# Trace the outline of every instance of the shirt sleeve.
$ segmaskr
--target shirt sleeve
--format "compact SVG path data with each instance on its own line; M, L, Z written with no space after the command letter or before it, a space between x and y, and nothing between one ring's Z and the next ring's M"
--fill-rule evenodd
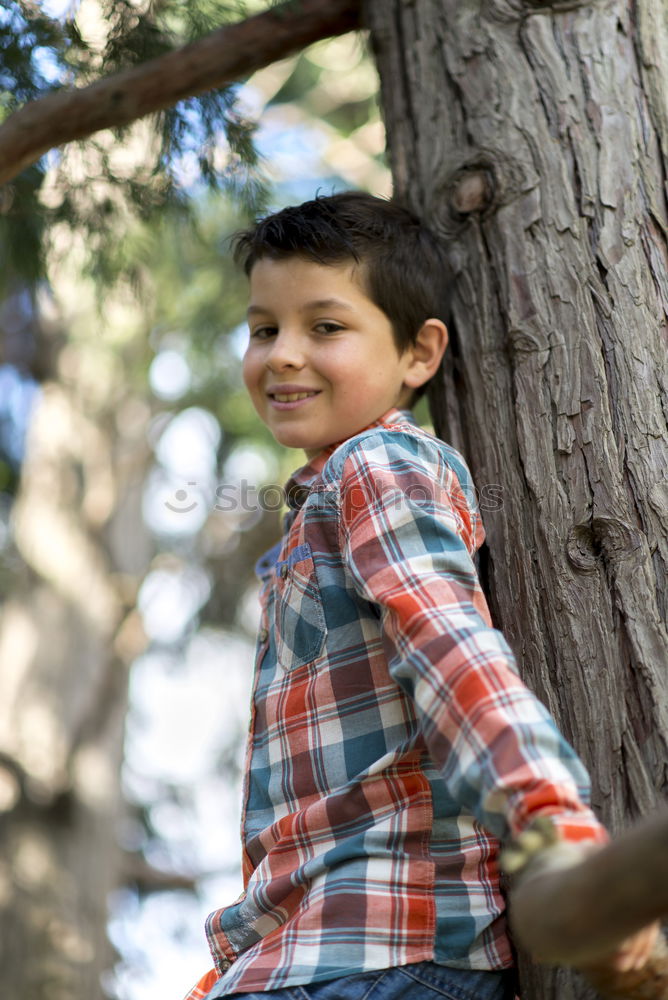
M590 781L582 763L557 729L545 707L520 680L512 653L502 635L492 626L472 558L479 537L476 506L468 501L458 478L437 447L412 436L380 432L346 454L340 474L340 533L344 556L359 595L378 607L391 674L414 701L424 740L453 797L499 839L519 832L538 816L550 815L563 839L605 841L608 836L587 805Z

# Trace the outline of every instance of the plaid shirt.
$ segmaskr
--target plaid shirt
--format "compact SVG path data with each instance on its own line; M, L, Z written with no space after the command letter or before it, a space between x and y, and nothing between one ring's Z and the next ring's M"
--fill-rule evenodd
M209 916L206 931L216 967L189 994L187 1000L280 988L426 960L460 968L499 969L512 964L499 885L498 842L539 815L551 814L565 838L605 840L605 833L586 805L588 776L543 707L519 680L511 653L501 634L493 628L472 560L484 537L469 473L459 453L416 426L409 414L392 409L379 422L298 470L289 485L292 504L282 541L260 561L262 620L258 640L242 821L244 893L236 903Z

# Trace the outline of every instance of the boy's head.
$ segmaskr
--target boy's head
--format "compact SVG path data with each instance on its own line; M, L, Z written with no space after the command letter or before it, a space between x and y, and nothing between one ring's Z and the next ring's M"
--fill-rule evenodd
M320 198L276 213L236 237L235 255L250 277L250 342L244 358L244 379L258 413L282 444L304 448L309 456L362 430L392 407L409 407L438 367L447 342L443 288L445 265L434 237L408 211L395 204L362 193L352 192Z
M414 343L420 328L428 317L440 318L447 326L449 309L447 290L447 263L435 236L407 209L394 202L356 190L316 198L297 206L290 206L261 220L253 227L236 235L234 240L235 258L249 277L256 262L267 258L276 260L299 257L325 265L353 264L361 286L370 299L385 313L391 323L397 348L401 353Z

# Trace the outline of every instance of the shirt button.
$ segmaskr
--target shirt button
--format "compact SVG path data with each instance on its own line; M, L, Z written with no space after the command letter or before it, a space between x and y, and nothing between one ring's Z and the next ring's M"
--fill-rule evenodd
M269 633L267 628L263 628L259 631L258 636L260 643L264 643L268 640Z
M286 563L281 566L280 572L280 576L284 579L288 576L289 569L287 563Z
M220 971L224 972L230 969L232 963L229 959L225 958L220 958L219 963Z

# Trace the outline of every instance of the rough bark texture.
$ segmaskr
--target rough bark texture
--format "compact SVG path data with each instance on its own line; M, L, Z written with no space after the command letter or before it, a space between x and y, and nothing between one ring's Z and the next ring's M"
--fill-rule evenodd
M666 364L668 291L665 153L668 146L668 54L665 13L660 0L557 4L507 0L368 0L366 12L382 81L382 97L396 191L446 240L454 276L452 346L444 377L445 391L434 400L437 430L468 456L478 486L501 484L502 509L483 511L488 539L488 581L494 615L517 654L523 676L548 706L591 770L594 808L614 832L651 810L668 789L668 641L666 633L668 542L668 368ZM587 994L568 972L550 974L524 966L522 1000L570 1000Z
M6 183L53 146L88 136L101 129L122 126L210 89L227 85L276 60L285 57L322 38L345 33L357 27L359 0L292 0L287 3L239 23L218 30L194 43L130 69L99 80L85 88L62 90L24 106L8 118L0 128L0 184Z

